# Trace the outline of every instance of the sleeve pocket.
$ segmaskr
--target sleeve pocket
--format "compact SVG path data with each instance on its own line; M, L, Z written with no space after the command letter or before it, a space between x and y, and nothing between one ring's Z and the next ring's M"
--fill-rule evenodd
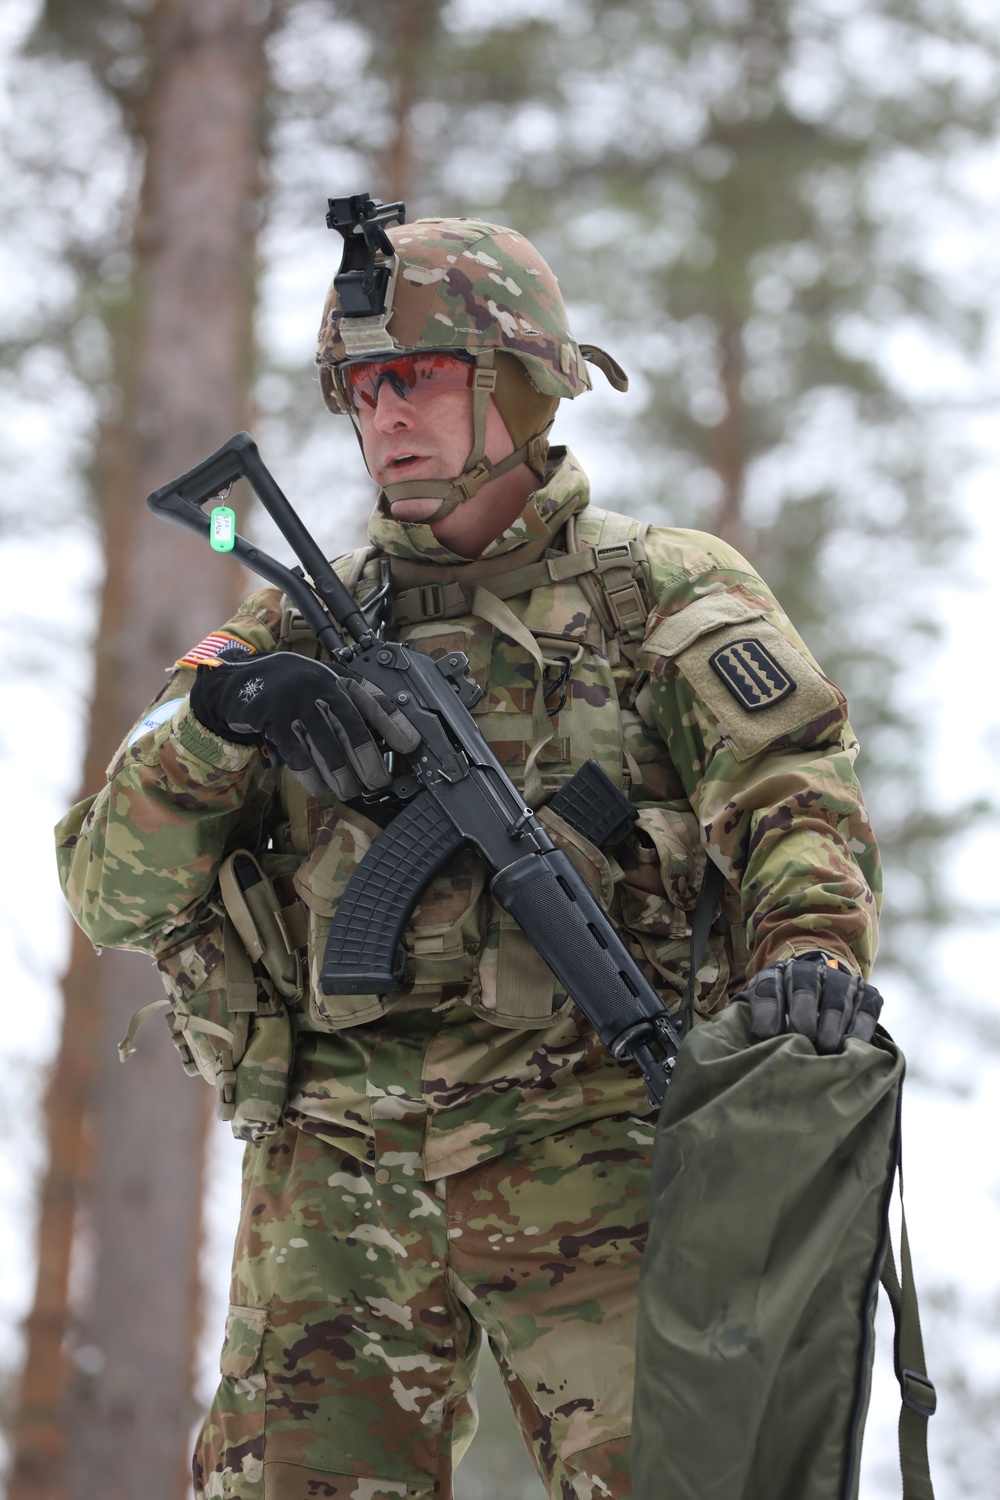
M260 1356L262 1340L267 1324L267 1310L231 1305L227 1317L225 1338L220 1363L221 1374L226 1377L239 1378L249 1375L257 1364Z
M808 729L818 734L846 718L846 700L800 647L800 642L765 618L766 611L728 593L712 593L659 622L647 638L636 662L654 675L658 662L670 661L717 723L737 761L745 761Z

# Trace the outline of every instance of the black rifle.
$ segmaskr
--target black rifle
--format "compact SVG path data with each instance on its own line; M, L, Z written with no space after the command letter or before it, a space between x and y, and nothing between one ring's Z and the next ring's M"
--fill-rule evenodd
M291 570L237 535L228 549L292 600L334 662L371 681L401 708L423 738L410 760L410 774L393 781L393 791L406 803L363 858L337 905L321 970L320 985L325 994L386 993L399 986L405 968L402 932L426 885L463 844L475 848L493 874L491 890L499 905L516 921L608 1049L618 1060L633 1060L643 1072L653 1106L661 1104L681 1040L664 1005L564 852L558 849L506 775L469 712L481 695L462 652L437 659L378 637L266 468L250 435L240 432L208 459L147 497L150 509L206 535L212 532L204 502L224 495L238 478L246 478L301 562ZM626 800L594 766L592 774L573 777L561 806L566 813L583 803L598 806L604 829L635 817ZM604 788L624 806L607 811Z

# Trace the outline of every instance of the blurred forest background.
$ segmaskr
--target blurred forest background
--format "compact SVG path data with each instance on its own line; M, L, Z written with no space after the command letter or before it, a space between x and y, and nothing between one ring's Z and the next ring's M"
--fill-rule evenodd
M148 962L135 954L94 955L60 911L47 827L73 797L97 789L107 761L169 662L227 616L247 580L184 533L150 519L142 498L245 425L332 556L360 540L371 494L350 432L323 409L310 348L338 247L323 225L326 196L367 189L418 214L477 212L526 231L558 271L577 335L609 347L633 377L628 398L599 390L559 416L605 507L720 533L750 555L849 700L890 891L877 977L911 1064L908 1156L929 1358L943 1395L932 1441L940 1500L995 1492L1000 1459L1000 1271L991 1097L1000 1071L1000 1029L985 967L993 947L986 784L996 761L996 686L976 696L989 638L949 656L949 623L986 575L976 479L997 464L997 169L1000 164L1000 15L983 0L301 0L8 0L0 13L0 530L5 596L3 757L17 857L4 861L2 918L9 949L1 1095L9 1147L0 1174L0 1361L7 1500L183 1500L191 1428L214 1386L238 1153L211 1122L210 1091L183 1076L164 1029L149 1025L127 1069L114 1050L133 1008L158 993ZM459 1500L542 1495L494 1384L483 1378L484 1427L457 1479ZM878 1377L863 1496L894 1496L893 1391Z

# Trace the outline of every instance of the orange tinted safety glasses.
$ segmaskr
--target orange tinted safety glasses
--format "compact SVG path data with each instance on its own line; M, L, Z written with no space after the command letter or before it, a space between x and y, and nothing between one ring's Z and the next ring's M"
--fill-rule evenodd
M357 411L363 406L372 409L376 408L379 388L384 380L401 399L422 402L449 391L472 388L475 371L474 363L457 355L443 352L420 352L383 360L353 362L341 366L339 372L344 393Z

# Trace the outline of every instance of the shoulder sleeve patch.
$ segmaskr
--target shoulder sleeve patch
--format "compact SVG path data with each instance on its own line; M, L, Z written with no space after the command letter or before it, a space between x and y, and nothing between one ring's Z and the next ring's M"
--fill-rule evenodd
M759 754L783 736L797 732L815 720L836 711L842 714L847 706L842 695L780 630L761 617L748 629L745 622L723 626L703 634L675 657L675 667L718 721L733 753L740 761Z
M758 637L745 637L722 646L709 657L708 664L742 707L749 712L755 712L775 706L793 693L798 686L797 681L786 672Z
M196 668L203 663L213 663L220 659L235 661L244 659L257 653L256 648L238 637L223 631L217 631L208 636L190 650L175 663L176 667Z
M126 746L130 747L139 739L148 733L152 732L161 724L171 717L177 708L187 700L183 697L174 697L150 710L146 716L132 731L126 741Z

